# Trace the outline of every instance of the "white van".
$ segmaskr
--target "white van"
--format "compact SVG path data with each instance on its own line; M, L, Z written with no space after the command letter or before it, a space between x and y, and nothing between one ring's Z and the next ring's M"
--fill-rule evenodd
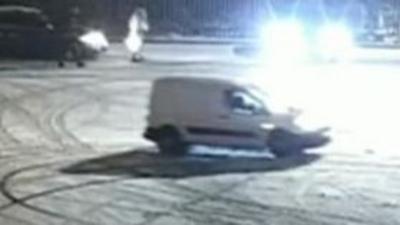
M277 156L284 156L306 148L318 147L327 144L330 139L325 133L326 129L320 129L316 131L306 131L295 124L296 115L292 113L275 113L268 106L268 102L265 95L254 86L250 86L246 84L229 80L206 78L175 77L173 78L162 78L154 82L152 91L150 105L150 111L147 118L148 124L144 137L155 142L163 153L181 154L185 153L188 146L195 144L199 144L237 148L268 148Z

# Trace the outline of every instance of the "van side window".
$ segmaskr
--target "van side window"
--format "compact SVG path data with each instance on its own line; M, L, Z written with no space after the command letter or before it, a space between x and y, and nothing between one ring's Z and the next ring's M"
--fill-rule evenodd
M226 96L228 105L233 112L236 113L240 114L251 115L259 113L264 111L264 108L262 102L248 93L244 91L238 90L235 90L231 91L227 91L227 92Z

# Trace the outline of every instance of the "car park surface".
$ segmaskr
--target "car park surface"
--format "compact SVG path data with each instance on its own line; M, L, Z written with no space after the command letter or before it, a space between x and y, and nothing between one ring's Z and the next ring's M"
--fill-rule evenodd
M298 91L306 81L327 99L339 97L341 101L328 101L317 103L325 107L309 108L326 117L335 128L333 144L300 156L277 159L268 154L254 150L211 148L196 145L185 158L159 154L156 147L142 138L142 133L146 126L146 118L151 86L155 79L168 76L235 77L248 79L250 73L261 71L268 78L271 70L259 67L256 63L233 55L231 45L163 45L152 44L145 47L146 62L132 65L129 61L129 53L120 45L115 45L103 56L83 69L68 67L60 70L52 62L12 61L1 61L0 81L0 177L0 224L108 224L327 224L396 224L400 222L399 146L397 141L398 115L394 96L398 96L398 51L377 51L370 58L368 51L363 53L364 60L375 63L358 62L344 65L324 64L306 68L309 76L299 79L293 74L287 74L294 82L285 83L285 87ZM268 79L268 84L275 83L281 91L280 78ZM352 87L359 80L356 94ZM366 129L372 125L379 130Z

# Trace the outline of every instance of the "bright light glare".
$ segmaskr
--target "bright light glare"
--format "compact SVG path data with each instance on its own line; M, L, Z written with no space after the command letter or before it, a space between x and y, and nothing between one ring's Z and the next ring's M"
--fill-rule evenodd
M83 43L91 48L92 48L99 51L103 51L109 48L109 43L106 37L103 32L93 30L95 31L90 31L87 33L81 36L79 40Z
M346 27L342 25L336 24L331 24L333 25L328 25L322 28L319 32L317 37L319 54L323 57L332 60L347 59L352 57L354 50L354 42L352 34L350 30Z
M332 151L350 154L365 153L365 149L372 149L376 155L400 155L398 150L400 146L398 133L400 109L395 97L399 95L400 91L398 87L400 80L396 68L385 65L332 64L309 65L309 64L284 67L261 67L253 69L249 78L266 91L271 99L292 107L300 109L304 112L297 118L296 123L312 131L314 128L328 126L332 128L331 133L333 140L329 147ZM393 50L386 50L384 54L393 54ZM383 53L374 52L384 58ZM396 54L400 55L400 51Z
M276 62L277 61L284 61L284 62L301 60L307 57L308 52L307 49L307 43L305 37L303 26L299 23L294 21L282 21L268 24L262 34L263 43L262 52L263 59L267 58L267 60Z

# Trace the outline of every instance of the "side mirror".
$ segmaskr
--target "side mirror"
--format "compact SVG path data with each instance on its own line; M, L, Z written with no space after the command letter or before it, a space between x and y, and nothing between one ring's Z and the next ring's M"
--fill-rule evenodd
M247 108L247 110L251 111L256 114L257 113L258 113L255 106L253 105L249 105L245 108Z

